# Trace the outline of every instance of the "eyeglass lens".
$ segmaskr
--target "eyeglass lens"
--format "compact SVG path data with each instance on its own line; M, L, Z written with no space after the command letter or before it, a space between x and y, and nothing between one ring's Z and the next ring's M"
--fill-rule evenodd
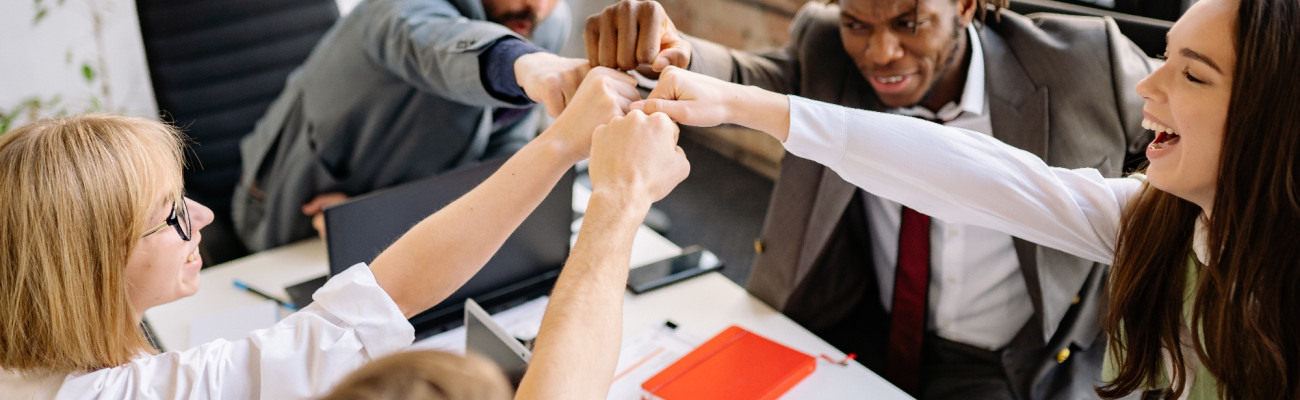
M183 239L187 241L191 239L191 220L188 212L187 201L183 196L177 209L176 221L177 219L176 227Z

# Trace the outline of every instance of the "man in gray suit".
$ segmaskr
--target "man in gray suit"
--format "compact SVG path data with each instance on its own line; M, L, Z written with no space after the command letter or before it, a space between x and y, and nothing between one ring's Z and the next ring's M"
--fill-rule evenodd
M289 77L288 85L240 146L243 170L233 197L232 214L236 231L251 251L258 251L310 236L323 208L352 196L414 180L484 159L511 154L535 135L540 117L532 108L533 100L543 103L555 116L588 70L585 60L564 59L554 55L569 36L571 15L566 4L557 0L371 0L361 3L324 36L303 65Z
M825 167L787 154L774 190L748 289L754 294L914 395L923 399L986 399L1094 398L1105 348L1097 323L1098 302L1108 267L997 232L935 220L855 188ZM1027 18L981 0L839 0L837 4L808 3L791 23L791 43L782 50L754 55L679 34L656 2L624 1L587 20L587 47L592 64L658 70L671 63L715 77L846 106L911 115L990 134L1061 167L1093 167L1112 177L1120 174L1126 159L1140 154L1149 136L1140 126L1142 104L1133 87L1155 67L1108 19L1043 15Z

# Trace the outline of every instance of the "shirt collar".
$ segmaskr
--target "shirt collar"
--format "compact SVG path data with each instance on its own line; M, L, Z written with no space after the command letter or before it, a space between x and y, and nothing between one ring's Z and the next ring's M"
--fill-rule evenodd
M959 103L950 102L942 107L937 112L933 112L919 105L889 110L894 113L944 121L951 121L966 113L976 116L983 115L986 98L985 64L983 56L982 45L974 23L967 26L971 57L967 72L965 83Z

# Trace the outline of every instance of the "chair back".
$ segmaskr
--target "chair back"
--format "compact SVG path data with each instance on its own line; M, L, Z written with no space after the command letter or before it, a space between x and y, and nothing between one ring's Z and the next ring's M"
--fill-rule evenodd
M282 90L290 73L304 61L322 36L340 16L335 0L138 0L136 4L151 80L162 118L179 126L193 140L192 151L186 154L185 184L188 196L212 209L217 217L203 232L202 250L206 265L213 265L248 253L234 233L230 217L231 197L241 169L239 143Z

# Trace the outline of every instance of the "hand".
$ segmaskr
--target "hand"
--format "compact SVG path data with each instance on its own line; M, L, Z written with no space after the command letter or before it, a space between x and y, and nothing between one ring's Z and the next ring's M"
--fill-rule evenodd
M663 72L655 89L647 96L646 100L635 102L629 107L634 110L640 110L646 113L664 112L673 120L683 124L702 127L709 127L727 123L736 123L731 119L733 104L744 100L739 97L746 87L670 66Z
M591 158L589 168L594 193L611 193L618 197L636 199L644 202L645 207L664 197L689 174L690 166L681 148L677 144L679 129L665 114L659 113L648 115L635 110L622 117L616 117L607 124L597 127L592 138Z
M312 226L317 231L319 236L324 239L326 234L323 211L324 209L347 200L349 197L345 194L337 192L332 192L318 195L310 201L303 205L301 209L304 215L312 217Z
M591 145L591 133L597 127L615 117L624 115L632 101L640 100L640 95L635 86L635 79L626 73L602 67L598 67L591 70L581 84L566 110L540 137L555 138L565 144L575 157L574 162L587 158Z
M690 44L680 35L660 4L656 1L634 0L625 0L606 8L601 12L587 18L584 35L586 51L591 65L628 70L636 69L644 75L653 79L666 67L670 65L684 68L689 65L692 48ZM637 68L648 64L650 68Z
M544 52L536 52L519 57L514 64L516 81L530 99L543 105L552 118L557 117L572 99L579 85L591 67L586 60L567 58Z
M710 127L726 123L737 124L767 133L783 143L789 135L790 115L790 102L786 96L751 86L745 86L720 80L674 67L667 67L663 73L656 87L644 101L637 101L630 105L630 109L650 113L663 112L679 123L695 126Z

